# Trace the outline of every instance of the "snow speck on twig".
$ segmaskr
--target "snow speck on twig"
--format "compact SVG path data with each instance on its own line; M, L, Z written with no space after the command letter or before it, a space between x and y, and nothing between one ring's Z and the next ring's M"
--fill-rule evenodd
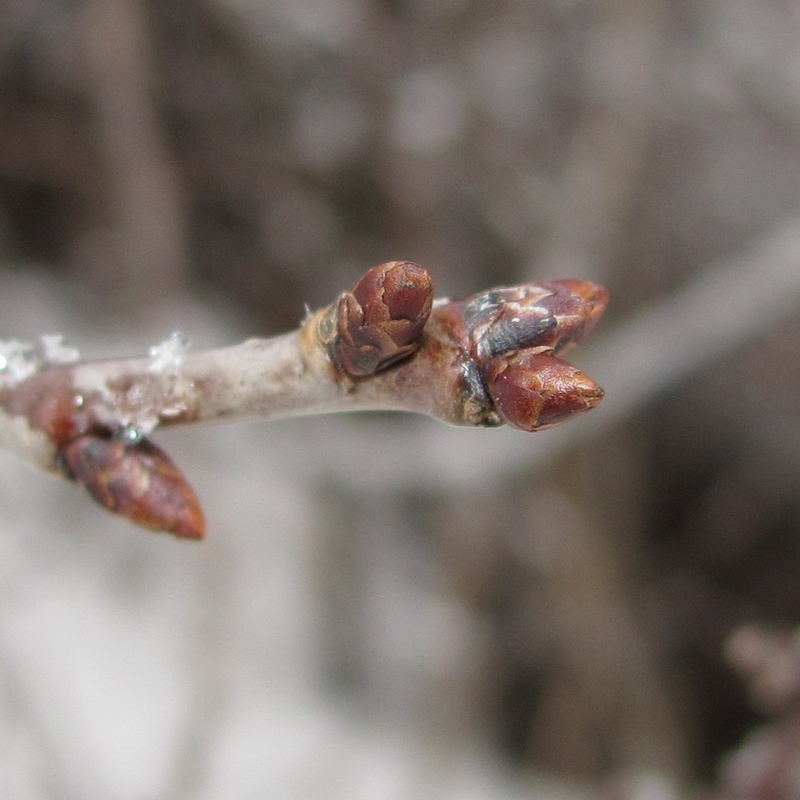
M48 364L73 364L80 362L80 353L78 349L63 345L64 336L60 334L52 334L39 336L39 348L43 361Z
M0 341L0 386L10 387L26 379L35 373L38 368L37 361L33 353L33 345L14 339Z
M180 331L173 331L169 337L158 344L150 347L148 352L150 359L149 371L153 373L164 374L174 373L178 371L185 361L189 346L189 342Z

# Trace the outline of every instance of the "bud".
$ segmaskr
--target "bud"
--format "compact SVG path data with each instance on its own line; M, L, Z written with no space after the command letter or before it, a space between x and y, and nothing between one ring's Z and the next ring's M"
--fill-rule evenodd
M608 292L604 287L585 281L568 279L494 290L473 296L453 305L449 312L461 333L465 347L478 360L496 357L512 351L535 348L540 352L556 353L569 345L579 341L592 330L608 304Z
M95 500L111 511L147 528L169 532L180 538L203 539L205 532L205 521L197 497L182 474L164 452L144 438L130 445L119 440L86 435L76 438L63 448L62 454L71 475L77 482L85 486Z
M386 368L408 356L416 350L432 308L433 296L433 285L431 277L425 269L411 262L394 261L372 268L360 279L351 292L343 293L331 310L336 312L334 321L330 313L324 315L320 324L320 336L328 348L333 360L351 377L364 377Z
M605 394L601 388L576 368L556 357L528 350L488 360L483 369L483 376L488 392L501 419L513 427L528 431L538 431L567 421L597 406Z

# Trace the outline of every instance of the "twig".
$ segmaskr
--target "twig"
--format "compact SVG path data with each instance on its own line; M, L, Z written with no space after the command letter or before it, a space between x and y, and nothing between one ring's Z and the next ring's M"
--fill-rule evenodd
M271 339L253 339L232 347L190 354L180 334L151 349L149 358L79 364L77 352L63 347L58 337L43 337L38 347L10 340L0 347L0 442L39 467L84 484L96 500L113 511L149 528L167 530L186 538L202 538L205 526L197 498L173 462L146 437L159 426L263 417L272 418L339 411L390 409L423 413L455 425L494 427L505 423L531 432L561 423L598 405L604 393L593 381L555 355L586 336L604 310L608 293L591 283L570 280L493 290L458 302L433 302L433 284L426 271L410 262L390 262L368 271L350 292L343 293L334 304L309 317L299 330Z
M424 426L407 430L400 441L388 426L371 426L368 432L355 425L342 424L326 431L327 445L319 449L314 465L296 465L298 470L329 474L334 464L346 485L365 488L390 484L401 490L466 489L499 481L523 469L534 470L550 463L561 452L602 434L665 391L693 375L711 361L737 349L797 310L800 299L800 214L787 218L741 254L706 266L681 289L648 307L603 337L595 339L589 350L581 352L580 365L586 372L600 376L609 399L597 411L536 441L535 447L511 431L498 431L490 437L481 433L455 438L451 431ZM370 470L359 469L368 442L374 456ZM392 453L381 459L380 452Z
M162 297L179 289L185 277L186 257L178 174L165 142L150 89L152 78L148 6L140 0L89 0L82 5L85 41L86 71L96 114L97 132L104 149L110 184L109 202L110 222L120 240L116 272L106 263L104 270L105 285L120 292L129 304L133 301L147 307L155 296Z

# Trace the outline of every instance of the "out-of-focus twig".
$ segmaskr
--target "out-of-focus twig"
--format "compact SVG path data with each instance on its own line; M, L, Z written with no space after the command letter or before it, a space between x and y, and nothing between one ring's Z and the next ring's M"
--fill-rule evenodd
M800 632L770 631L754 625L739 627L728 640L726 649L728 662L747 680L750 693L755 704L767 712L775 714L797 705L800 698Z
M665 3L661 0L631 3L626 0L608 0L597 5L598 23L592 27L584 57L583 73L589 99L570 142L565 165L551 212L550 236L537 260L543 268L565 274L597 273L605 267L621 234L624 219L643 166L653 109L653 89L657 73L659 46Z
M746 681L754 703L775 718L751 733L736 750L723 761L718 797L740 800L789 800L798 796L800 789L800 666L800 639L797 631L790 633L765 629L755 624L737 629L729 639L727 650L728 660Z
M186 258L177 172L164 143L151 94L150 43L145 4L138 0L88 0L84 9L87 70L110 178L111 221L119 236L117 268L112 264L105 265L111 276L101 276L103 285L121 290L127 302L152 303L154 299L176 291L182 284Z
M525 524L515 543L517 551L541 579L547 607L553 618L568 676L576 683L590 723L619 773L655 773L681 782L689 774L685 733L670 693L651 648L639 626L625 587L622 562L602 525L582 508L583 502L575 488L566 492L565 482L554 473L521 505Z

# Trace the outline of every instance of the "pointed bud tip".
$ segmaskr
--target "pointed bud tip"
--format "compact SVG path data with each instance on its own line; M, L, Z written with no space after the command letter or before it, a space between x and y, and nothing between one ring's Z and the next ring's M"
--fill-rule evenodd
M527 351L523 351L493 359L485 367L484 376L488 391L501 418L509 425L527 431L539 431L567 421L596 407L603 400L604 392L597 384L573 366L553 356Z
M555 285L562 286L575 296L580 299L582 312L590 322L586 330L590 330L603 314L610 300L610 293L604 286L588 281L576 279L562 279L551 282Z
M607 289L603 286L589 281L578 279L560 279L551 282L554 284L566 287L569 291L587 301L604 308L608 303L610 295Z
M205 535L205 521L197 496L182 474L165 453L145 438L132 445L113 438L86 435L69 442L61 453L73 479L85 486L93 498L110 511L148 529L169 532L181 539L202 540Z
M186 508L177 518L174 525L165 532L173 534L176 538L200 541L206 538L206 524L204 516L199 504L195 504Z

